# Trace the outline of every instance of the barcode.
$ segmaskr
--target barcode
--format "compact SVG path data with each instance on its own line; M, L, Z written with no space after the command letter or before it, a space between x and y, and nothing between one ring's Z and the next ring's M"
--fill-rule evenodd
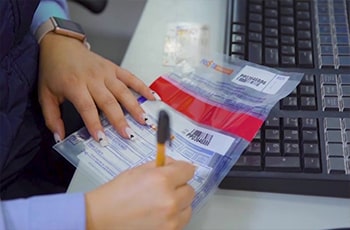
M194 129L185 136L189 137L192 140L196 142L200 143L206 146L208 146L210 143L213 137L213 135L207 133Z
M257 77L250 76L246 74L240 74L238 77L238 81L246 83L248 83L255 86L264 85L267 83L266 81Z

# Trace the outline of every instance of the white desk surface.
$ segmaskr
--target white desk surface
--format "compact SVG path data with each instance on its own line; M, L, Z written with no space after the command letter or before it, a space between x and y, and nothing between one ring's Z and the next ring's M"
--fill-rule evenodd
M194 216L186 229L190 230L257 229L325 229L345 227L350 227L350 199L331 198L311 196L307 196L252 192L219 189L209 200L207 204ZM159 75L170 70L162 65L163 44L167 24L173 22L195 22L207 24L210 29L210 44L213 51L223 52L223 40L226 5L226 0L148 0L138 26L132 39L122 64L123 67L129 70L149 84ZM85 191L94 187L77 169L68 192Z

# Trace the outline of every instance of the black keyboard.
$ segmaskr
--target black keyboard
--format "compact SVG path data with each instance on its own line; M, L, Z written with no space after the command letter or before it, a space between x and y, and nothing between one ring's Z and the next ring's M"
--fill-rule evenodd
M228 0L228 23L225 43L227 54L256 63L273 67L283 70L304 72L304 77L300 84L290 95L283 99L274 107L258 133L220 185L221 188L323 196L342 197L350 197L350 26L350 0L245 0Z

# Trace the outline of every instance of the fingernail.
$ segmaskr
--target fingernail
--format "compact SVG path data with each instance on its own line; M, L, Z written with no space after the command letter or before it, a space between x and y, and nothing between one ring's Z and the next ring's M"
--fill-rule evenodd
M151 92L155 98L157 100L161 101L161 99L159 95L154 91L151 91Z
M55 132L54 135L54 139L56 144L57 143L61 142L61 139L59 134Z
M143 113L142 115L142 119L145 121L146 125L151 126L152 124L150 120L147 115L148 114Z
M134 132L130 127L126 127L125 131L131 140L133 140L137 137L136 136Z
M108 146L109 143L108 142L106 135L105 136L104 132L100 131L97 132L98 141L101 146L101 147L105 147Z

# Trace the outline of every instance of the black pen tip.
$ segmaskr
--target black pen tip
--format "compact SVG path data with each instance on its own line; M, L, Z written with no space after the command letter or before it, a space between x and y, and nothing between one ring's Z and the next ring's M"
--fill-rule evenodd
M160 110L159 113L158 118L157 137L157 142L161 144L163 144L168 140L170 139L170 121L168 113L164 110Z

